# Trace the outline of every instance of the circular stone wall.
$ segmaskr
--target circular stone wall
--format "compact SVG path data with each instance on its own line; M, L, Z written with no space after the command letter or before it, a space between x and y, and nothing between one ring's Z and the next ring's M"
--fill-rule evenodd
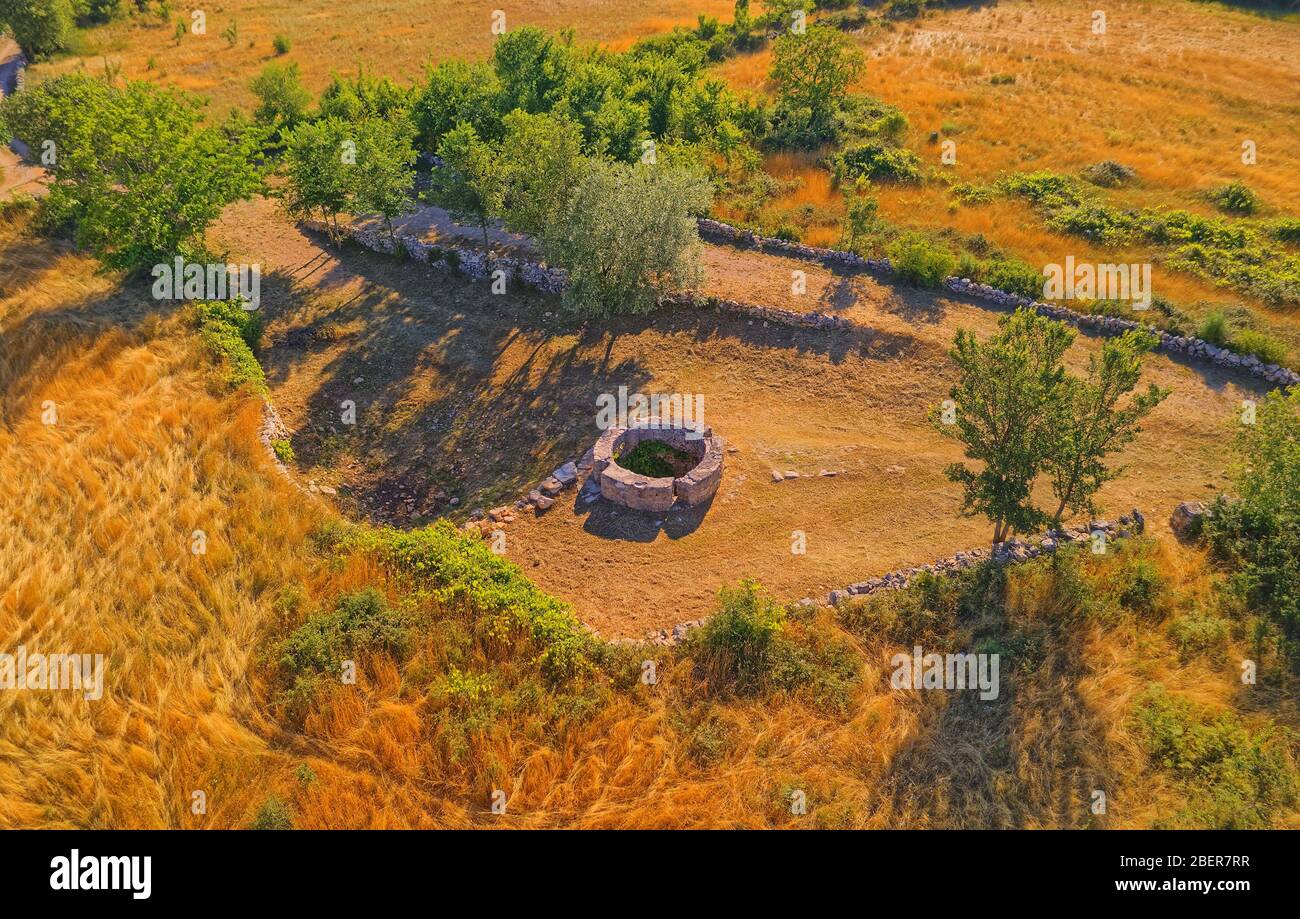
M612 502L639 510L666 511L679 501L685 505L696 505L705 502L715 494L720 484L723 468L723 443L708 427L701 430L678 427L614 428L605 432L594 446L592 474L600 484L601 495ZM683 476L654 478L635 473L618 465L614 458L645 440L659 441L698 458L697 464Z

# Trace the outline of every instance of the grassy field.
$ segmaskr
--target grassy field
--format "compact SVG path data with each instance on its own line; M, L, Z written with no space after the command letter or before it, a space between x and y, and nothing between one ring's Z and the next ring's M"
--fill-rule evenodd
M929 166L963 182L987 182L1001 173L1049 170L1070 175L1101 160L1116 160L1136 169L1140 180L1131 187L1106 192L1107 198L1124 207L1166 206L1213 214L1202 193L1229 180L1243 180L1259 193L1270 214L1300 214L1300 106L1294 88L1300 81L1300 16L1265 17L1213 4L1166 0L1122 0L1106 7L1107 34L1092 35L1090 10L1068 1L1009 2L930 12L920 21L864 32L855 37L867 55L865 73L856 88L901 108L911 122L907 143ZM947 186L934 182L919 186L877 186L883 216L903 225L981 235L1033 265L1060 263L1070 253L1079 261L1148 261L1151 253L1139 247L1123 252L1052 233L1018 200L950 209ZM806 205L818 211L804 241L823 245L837 242L842 201L815 154L775 154L768 158L770 172L799 183L774 209L787 212ZM1201 314L1210 303L1243 302L1241 295L1155 265L1154 291ZM769 51L727 60L717 70L735 87L766 93ZM1300 344L1300 320L1247 299L1294 347ZM932 132L957 144L957 165L943 168ZM1242 140L1254 139L1260 152L1256 166L1241 164Z
M174 38L175 22L190 23L188 8L174 10L170 22L143 15L81 31L78 53L32 68L33 79L83 66L99 71L106 60L120 67L125 78L154 80L208 96L219 112L230 106L249 108L256 102L247 84L276 55L271 43L277 34L288 37L292 48L285 58L299 64L305 85L316 92L325 87L332 73L354 74L359 66L374 74L407 82L418 79L425 64L452 57L486 57L494 41L492 8L448 0L385 0L364 5L364 27L358 27L358 8L335 0L225 0L207 7L206 34ZM698 13L729 17L733 4L727 0L663 0L650 6L626 0L529 0L506 7L506 29L532 25L554 30L572 28L577 39L622 47L641 37L694 21ZM237 37L232 45L222 35L234 23Z
M991 639L1037 649L1017 663L1003 702L990 706L888 689L888 661L911 636L817 614L790 629L845 648L857 676L830 700L799 693L732 698L702 687L689 657L662 656L657 687L556 690L528 683L526 662L512 651L466 654L457 635L466 610L433 606L439 624L422 633L409 660L365 659L356 685L320 695L301 720L282 715L262 656L275 639L339 593L375 584L397 603L410 587L368 553L322 554L308 537L333 515L276 475L256 439L258 401L220 385L184 314L157 314L134 288L119 290L83 257L0 224L1 457L14 480L28 483L4 504L0 628L6 644L106 653L105 699L91 704L72 694L0 693L0 826L222 827L250 825L273 797L295 827L498 826L666 827L1127 826L1206 820L1203 789L1153 760L1136 716L1150 682L1251 729L1294 722L1286 690L1263 686L1247 700L1233 690L1237 641L1187 656L1167 636L1173 622L1214 602L1203 556L1167 542L1080 560L1079 576L1102 592L1144 558L1159 571L1163 589L1155 609L1138 615L1117 606L1103 619L1074 607L1059 573L1042 564L1018 570L993 617L938 625L929 639L961 647ZM443 677L454 662L494 685L494 709L448 701ZM1294 806L1279 804L1267 816L1278 825L1297 825ZM490 814L489 791L509 792L508 814ZM1089 813L1091 788L1108 793L1108 815ZM806 791L808 815L790 814L791 789ZM207 531L207 554L190 553L194 529ZM57 425L40 423L47 401L57 405ZM193 792L205 792L206 814L193 813Z

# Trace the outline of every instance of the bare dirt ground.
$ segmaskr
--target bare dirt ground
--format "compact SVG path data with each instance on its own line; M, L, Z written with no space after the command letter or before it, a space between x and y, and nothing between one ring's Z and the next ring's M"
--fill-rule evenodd
M507 553L543 587L571 601L585 620L608 635L635 635L706 612L719 585L754 575L783 597L817 596L832 588L988 541L984 522L958 518L958 493L941 472L961 451L929 427L925 413L944 396L953 376L947 350L958 326L990 333L999 315L979 306L858 277L842 278L801 262L707 246L708 288L757 302L837 310L872 329L853 334L792 330L703 311L675 310L588 324L561 313L558 301L529 294L493 295L479 284L349 247L340 252L285 222L268 201L232 206L213 239L263 266L263 305L268 323L261 358L307 479L338 490L339 505L358 516L406 527L511 500L595 440L595 396L616 390L703 393L707 420L730 446L723 486L709 506L653 516L610 506L577 507L571 491L544 517L521 513L507 528ZM1129 469L1101 493L1105 511L1114 516L1138 505L1160 529L1175 502L1212 496L1221 485L1238 403L1256 392L1249 380L1153 355L1146 377L1174 391L1123 459ZM1098 341L1081 335L1070 360L1079 367ZM790 273L807 272L808 294L790 294ZM358 423L350 427L339 420L344 400L356 402ZM791 554L792 532L806 533L807 554ZM772 470L800 472L794 481L772 482Z

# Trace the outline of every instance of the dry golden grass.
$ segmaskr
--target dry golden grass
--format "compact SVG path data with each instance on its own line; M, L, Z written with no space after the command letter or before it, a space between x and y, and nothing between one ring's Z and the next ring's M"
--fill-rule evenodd
M522 713L473 735L460 753L432 725L433 710L416 674L381 659L364 662L358 685L324 695L299 729L276 718L257 653L302 616L276 606L284 585L300 584L314 603L371 583L397 597L401 588L366 555L328 564L305 547L308 531L327 514L275 473L257 442L258 402L219 387L183 316L155 314L137 289L118 290L75 253L3 225L0 229L0 395L4 397L0 455L13 488L0 518L1 647L106 654L107 690L97 703L69 693L0 693L0 826L242 827L272 792L290 803L297 827L510 827L1081 826L1088 823L1089 790L1101 783L1111 798L1108 826L1144 826L1181 805L1183 791L1149 769L1128 719L1130 699L1152 678L1215 706L1233 707L1231 654L1183 665L1172 656L1159 619L1110 628L1056 620L1049 574L1027 574L1014 582L1005 619L1016 628L1043 627L1051 636L1044 668L999 705L985 707L888 688L888 660L899 649L871 635L858 640L864 673L843 714L783 698L710 702L700 696L687 662L664 661L657 686L607 694L588 717L549 726ZM1189 550L1161 545L1158 565L1188 596L1207 594L1204 559ZM415 658L439 672L449 665L436 629L420 637ZM809 816L791 816L788 794L795 787L808 792ZM494 787L510 795L505 817L487 810ZM207 555L189 553L194 529L208 532ZM191 814L191 793L206 791L207 814ZM53 401L59 423L41 425L40 409ZM316 778L302 783L294 771L305 762ZM1099 579L1113 560L1088 562ZM514 665L506 657L494 666L507 676ZM691 741L700 724L711 743ZM837 630L823 610L819 629Z
M928 142L932 131L956 141L958 164L950 170L955 181L985 182L1004 172L1047 170L1069 174L1105 158L1136 168L1141 182L1131 189L1106 193L1117 203L1130 206L1168 206L1213 213L1200 193L1230 180L1242 179L1258 192L1272 213L1300 214L1300 107L1294 89L1300 82L1300 19L1266 17L1186 0L1123 0L1106 6L1107 35L1091 35L1091 9L1065 0L1011 0L977 9L934 10L916 23L866 32L857 39L867 53L865 73L856 88L897 106L910 118L907 146L921 154L927 167L940 168L940 146ZM878 186L882 215L902 225L982 234L1031 264L1061 263L1067 253L1082 261L1148 261L1151 253L1139 247L1123 251L1088 245L1085 240L1053 234L1019 200L949 211L947 188L932 182L923 187ZM1154 292L1180 303L1244 301L1265 313L1294 345L1300 341L1300 320L1189 276L1154 267ZM838 214L843 204L812 157L796 164L776 157L773 171L802 179L804 185L777 203L778 210L810 202ZM718 70L735 87L766 93L770 51L725 61ZM814 244L835 243L839 230L830 222L812 230L805 239ZM1241 164L1241 142L1249 137L1259 146L1258 165ZM1014 85L994 85L989 81L996 74L1014 75Z

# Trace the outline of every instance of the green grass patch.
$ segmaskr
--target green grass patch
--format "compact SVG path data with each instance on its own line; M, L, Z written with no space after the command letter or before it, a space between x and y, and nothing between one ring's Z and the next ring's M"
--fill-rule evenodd
M652 478L677 477L689 472L699 461L689 453L676 449L661 441L643 440L632 449L616 457L616 462L629 471Z

